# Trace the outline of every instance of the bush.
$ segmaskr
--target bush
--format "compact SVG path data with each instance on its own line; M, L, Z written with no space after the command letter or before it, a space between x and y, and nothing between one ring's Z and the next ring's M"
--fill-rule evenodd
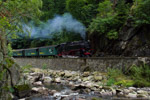
M150 0L137 0L134 5L134 6L133 10L134 14L135 19L134 17L136 25L138 26L146 24L150 24L150 14L149 9L150 11L150 5L149 7L150 3Z
M108 86L115 85L125 86L126 87L133 86L134 82L128 77L125 75L124 75L122 71L118 69L110 69L109 67L108 71L107 75L108 73L108 79L107 84Z
M134 86L141 87L146 87L144 86L149 87L150 85L150 66L149 66L145 64L144 64L140 66L133 65L133 67L132 65L130 70L128 74L129 76L130 74L130 76L133 80L134 82Z

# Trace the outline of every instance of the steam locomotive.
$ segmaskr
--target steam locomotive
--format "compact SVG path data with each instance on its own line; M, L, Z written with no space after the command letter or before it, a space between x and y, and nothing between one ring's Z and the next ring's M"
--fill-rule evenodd
M25 49L13 50L13 57L37 57L42 56L42 57L46 56L61 57L75 57L73 58L78 57L88 57L92 56L92 50L90 49L90 45L88 41L76 41L74 42L70 42L64 43L57 45L48 46L42 47L33 48Z

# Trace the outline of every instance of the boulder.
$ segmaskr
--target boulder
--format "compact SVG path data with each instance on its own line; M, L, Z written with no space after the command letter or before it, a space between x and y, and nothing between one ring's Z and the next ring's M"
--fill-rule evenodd
M140 90L136 92L139 94L143 94L148 95L148 93L147 92L143 90Z
M83 77L88 77L90 74L90 72L84 72L83 75Z
M128 89L131 91L135 91L137 89L134 87L129 87Z
M126 94L130 93L130 90L129 89L125 89L123 90L124 94Z
M52 78L50 77L44 77L43 80L44 83L51 83L52 82Z
M102 97L111 96L112 96L112 92L108 91L106 91L103 89L100 93Z
M142 94L137 94L137 97L145 99L150 99L148 95Z
M56 77L54 81L57 83L61 83L61 78L59 76L57 79Z
M72 77L72 73L68 71L65 71L65 77L67 78Z
M94 79L96 81L100 81L104 78L101 76L96 76L95 74Z
M59 76L62 76L62 78L65 74L65 72L61 71L59 74Z
M41 81L37 81L39 82L34 82L33 85L40 86L42 86L43 85Z
M133 98L137 98L137 94L132 93L128 93L130 94L126 95L126 97Z
M27 84L23 84L25 85L19 85L15 86L15 88L17 92L17 96L20 98L28 97L29 96L31 92L31 87Z

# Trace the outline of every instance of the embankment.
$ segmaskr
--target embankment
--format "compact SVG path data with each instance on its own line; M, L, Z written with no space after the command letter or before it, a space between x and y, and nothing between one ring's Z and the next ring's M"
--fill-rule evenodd
M20 65L23 66L27 65L31 65L36 68L48 68L54 70L64 70L81 71L97 71L106 72L107 70L107 68L116 68L123 69L123 70L127 69L134 64L138 65L142 63L142 62L147 63L148 63L150 58L144 57L112 57L106 57L101 58L57 58L53 59L45 58L15 58L16 62Z

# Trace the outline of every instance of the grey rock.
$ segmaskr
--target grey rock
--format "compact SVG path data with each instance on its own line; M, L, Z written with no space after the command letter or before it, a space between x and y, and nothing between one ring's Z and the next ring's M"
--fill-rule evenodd
M147 92L143 90L140 90L136 92L139 94L143 94L148 95L148 93Z
M60 97L61 95L61 93L57 92L59 93L54 93L54 95L52 96L56 97Z
M44 77L43 80L44 83L51 83L52 82L52 78L50 77Z
M103 89L100 93L102 97L111 96L112 96L112 92L110 91L106 91Z
M130 94L126 95L126 97L133 98L137 98L137 94L129 93Z
M83 77L88 77L90 74L90 72L84 72L83 75Z
M95 74L94 79L96 81L100 81L104 78L101 76L96 76Z
M61 78L59 76L57 79L56 77L54 81L57 83L61 83Z
M43 85L41 81L37 81L39 82L34 82L33 85L40 86L42 86Z
M130 90L129 89L125 89L123 90L124 94L126 94L130 93Z
M134 87L129 87L129 90L131 90L135 91L137 89Z
M65 71L65 77L69 78L69 77L73 76L71 75L73 74L68 71Z

